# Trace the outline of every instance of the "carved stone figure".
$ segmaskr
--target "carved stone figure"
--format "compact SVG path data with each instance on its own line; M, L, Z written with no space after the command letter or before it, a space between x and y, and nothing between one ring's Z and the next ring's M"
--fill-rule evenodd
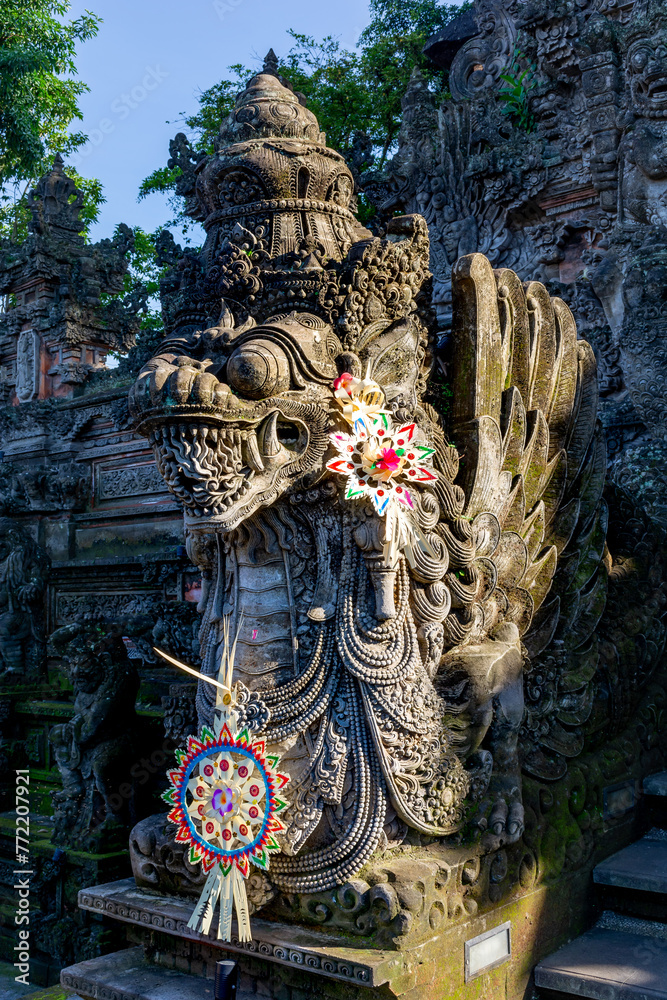
M667 336L663 283L667 242L667 105L663 89L667 63L667 18L661 5L648 2L639 4L623 35L623 52L629 98L629 112L626 118L623 184L620 193L620 224L611 239L609 259L600 263L594 275L595 283L618 339L625 380L638 412L654 438L664 439L667 429Z
M622 204L626 216L639 223L663 226L667 223L667 203L665 197L665 181L667 177L667 98L664 89L664 82L667 71L667 18L661 4L648 0L635 5L634 16L623 34L623 52L631 114L626 126L626 161L623 179Z
M27 402L37 397L39 390L40 362L40 340L38 334L32 330L23 330L19 336L17 346L16 375L16 394L19 402Z
M43 614L43 596L50 562L43 549L36 544L28 532L12 519L3 517L0 521L0 674L6 680L19 680L38 676L44 667L45 641Z
M204 568L202 670L212 676L219 665L223 615L239 630L235 675L248 690L244 711L259 713L267 742L279 748L293 788L282 854L272 861L270 880L288 893L319 893L346 882L382 847L476 831L489 851L517 841L524 828L519 734L524 716L524 675L555 635L572 568L585 558L587 592L599 596L596 604L567 605L574 652L590 637L604 605L604 446L597 420L596 362L565 304L536 281L524 286L508 268L495 272L479 253L461 257L453 271L451 335L440 356L455 387L449 427L425 397L435 348L426 224L418 214L394 218L382 240L362 229L348 209L353 186L345 163L324 145L316 123L278 79L266 71L251 80L221 131L221 148L198 166L192 210L207 228L207 243L181 285L166 340L135 383L130 404L138 430L152 442L159 471L184 506L191 558ZM332 465L332 436L344 428L339 387L364 380L396 425L403 426L415 451L433 452L434 476L412 490L415 545L393 545L394 530L368 498L349 500ZM211 723L214 704L208 685L199 685L199 721ZM223 298L216 324L193 330L193 316L205 316ZM352 455L350 468L367 467Z
M61 657L74 691L74 715L68 722L55 726L49 736L62 781L62 790L54 794L55 831L53 839L56 844L90 850L114 847L117 839L124 840L127 819L133 816L133 789L129 770L136 757L136 718L134 705L138 687L136 670L127 658L119 629L104 626L72 624L62 627L49 637L54 652Z

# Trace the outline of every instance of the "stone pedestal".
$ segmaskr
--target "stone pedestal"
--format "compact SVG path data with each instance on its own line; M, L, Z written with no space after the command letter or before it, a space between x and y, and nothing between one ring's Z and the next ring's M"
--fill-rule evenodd
M326 932L252 917L253 941L224 943L190 930L187 926L193 902L138 888L131 878L84 890L78 895L81 909L126 924L129 949L63 970L62 985L94 1000L164 1000L207 995L217 959L230 958L240 963L242 993L279 1000L304 1000L310 996L328 1000L363 1000L399 998L403 1000L441 1000L452 995L463 1000L493 996L495 1000L518 1000L525 996L535 964L573 933L573 928L589 924L590 873L582 873L549 888L542 887L501 905L486 915L478 915L434 934L430 940L401 949L362 947L348 934ZM503 964L466 982L465 943L508 921L511 927L512 955Z

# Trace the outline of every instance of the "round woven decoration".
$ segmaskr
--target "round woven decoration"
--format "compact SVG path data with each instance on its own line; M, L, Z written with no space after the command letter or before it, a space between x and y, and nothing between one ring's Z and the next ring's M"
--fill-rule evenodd
M277 815L287 805L277 794L288 783L288 777L278 772L279 756L266 753L265 743L261 740L253 742L246 729L234 738L225 724L217 737L205 727L200 738L190 737L186 749L175 752L180 767L167 773L172 787L163 797L173 807L167 818L178 826L175 840L191 844L189 858L192 863L201 862L205 872L218 863L225 869L235 865L247 877L249 861L263 869L268 867L269 853L281 849L272 835L285 830Z

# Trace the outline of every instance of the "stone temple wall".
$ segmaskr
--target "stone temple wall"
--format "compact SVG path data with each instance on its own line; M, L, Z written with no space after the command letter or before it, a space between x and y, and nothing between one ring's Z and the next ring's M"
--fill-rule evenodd
M129 426L127 395L130 382L103 370L107 352L131 349L139 327L141 301L121 293L131 232L122 228L119 238L89 245L80 233L80 196L58 159L31 195L32 221L26 242L0 245L0 394L0 736L1 856L0 897L5 908L0 931L0 957L12 961L16 939L13 921L14 768L30 767L31 785L35 984L53 979L69 960L98 953L106 937L101 927L82 918L75 902L81 884L128 873L127 838L132 822L156 808L156 796L179 723L191 727L194 691L155 661L153 642L197 663L196 610L202 579L185 554L181 513L157 472L151 451Z
M594 347L600 371L601 408L614 480L636 491L652 514L663 519L666 500L664 443L666 402L665 383L667 220L667 92L665 88L667 20L664 4L647 0L535 0L504 2L476 0L473 7L428 41L425 51L435 65L448 70L451 96L438 106L417 72L403 101L404 117L399 150L385 175L365 178L366 189L384 213L400 210L422 212L429 226L434 296L443 338L451 323L451 266L462 253L486 253L495 268L511 267L525 280L539 280L571 306L580 332Z

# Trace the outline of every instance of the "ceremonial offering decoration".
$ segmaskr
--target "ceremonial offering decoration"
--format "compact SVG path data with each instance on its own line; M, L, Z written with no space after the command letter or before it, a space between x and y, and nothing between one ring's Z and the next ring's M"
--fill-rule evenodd
M418 429L415 422L395 427L391 413L384 409L385 396L381 387L370 378L370 373L362 380L344 372L334 383L335 396L342 408L343 417L353 428L351 433L335 432L329 436L339 456L327 462L327 469L347 478L345 500L369 497L377 514L386 518L384 558L393 565L402 551L414 566L414 545L419 546L430 555L436 555L413 515L416 503L411 489L416 485L434 484L438 476L429 463L435 448L418 443Z
M334 382L334 394L342 409L343 416L358 432L363 429L368 430L368 423L383 414L389 414L382 408L385 401L384 391L375 381L371 379L369 370L365 379L359 379L347 372L342 373Z
M214 684L218 689L214 728L203 727L200 737L189 736L186 749L176 751L178 767L167 773L172 787L162 797L172 808L167 818L177 826L176 840L190 845L189 858L191 863L201 862L204 871L210 873L188 925L193 930L209 934L218 900L220 905L217 937L222 940L231 941L232 909L236 910L239 941L251 940L251 932L245 883L251 863L262 869L268 869L270 853L281 850L274 836L285 829L278 816L287 805L280 793L290 779L279 771L279 755L267 752L265 743L246 726L240 727L237 713L238 686L231 684L235 643L230 652L228 626L225 620L225 650L217 681L199 674L200 679ZM193 670L161 652L164 658L192 674Z

